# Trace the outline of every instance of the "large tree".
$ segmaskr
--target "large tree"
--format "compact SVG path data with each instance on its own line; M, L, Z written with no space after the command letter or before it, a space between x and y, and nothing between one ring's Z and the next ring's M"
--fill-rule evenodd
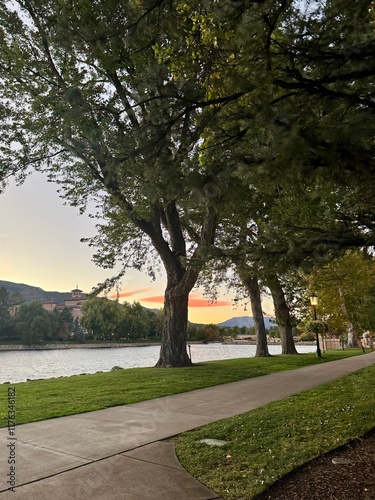
M264 278L273 288L273 296L278 305L279 322L283 325L285 350L295 351L291 329L291 319L279 279L293 267L309 268L316 263L326 261L344 248L374 244L375 199L374 194L374 85L375 65L372 57L374 18L369 2L328 1L302 3L289 1L271 2L253 2L251 8L243 2L232 3L222 15L237 38L236 49L228 43L228 67L221 72L221 82L215 84L242 92L241 97L229 103L211 124L206 143L208 154L219 146L223 157L239 166L236 171L247 193L242 188L225 214L231 219L223 232L227 241L225 254L246 256L246 262L252 266L250 277L263 272ZM205 38L220 36L215 29L215 23L205 21ZM239 229L247 233L240 244L238 238ZM198 43L187 48L197 52Z
M97 201L100 218L105 220L97 237L90 242L97 246L96 263L111 268L117 260L123 264L123 273L129 265L146 269L149 254L154 251L164 266L167 278L164 309L165 319L160 357L157 366L182 366L192 364L186 352L187 305L189 293L195 283L204 260L201 253L214 242L219 207L228 177L219 175L228 165L218 163L205 165L200 163L199 143L202 131L212 117L232 96L209 99L205 86L204 65L200 64L194 78L174 77L173 68L161 60L155 48L180 29L185 30L186 26L178 24L178 2L158 2L98 1L94 7L90 1L63 3L56 0L21 0L10 3L1 1L0 20L2 28L0 57L1 115L3 142L1 150L1 176L3 180L12 174L22 178L32 167L46 172L50 180L60 184L62 196L83 211L91 198ZM194 223L190 222L189 207L194 207Z

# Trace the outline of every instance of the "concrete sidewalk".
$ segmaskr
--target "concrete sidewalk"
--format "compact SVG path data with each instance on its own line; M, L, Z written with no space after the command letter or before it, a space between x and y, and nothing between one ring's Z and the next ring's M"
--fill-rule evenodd
M367 354L314 366L269 375L129 405L17 426L14 438L9 436L7 427L0 430L0 500L12 499L43 500L160 500L212 500L221 498L193 478L182 468L174 454L173 444L162 440L211 422L230 417L328 382L375 363L375 351ZM8 490L10 467L8 460L13 439L15 443L16 463L16 486L14 492Z

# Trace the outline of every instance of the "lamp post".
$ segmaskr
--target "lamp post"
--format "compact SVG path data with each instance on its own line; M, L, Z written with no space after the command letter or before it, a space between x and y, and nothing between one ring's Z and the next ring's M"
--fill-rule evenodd
M318 298L316 294L314 292L310 297L310 303L313 309L314 315L314 321L317 321L317 313L316 309L318 304ZM316 337L317 351L316 353L317 357L321 358L321 352L319 342L319 335L320 334L316 333Z

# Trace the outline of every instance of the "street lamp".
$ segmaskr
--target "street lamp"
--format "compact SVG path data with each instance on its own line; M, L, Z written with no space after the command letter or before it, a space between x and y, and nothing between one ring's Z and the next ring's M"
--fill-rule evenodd
M310 297L310 303L313 309L314 315L314 321L317 321L317 313L316 309L318 304L318 298L316 294L314 292ZM321 358L321 352L319 342L319 334L317 331L316 336L317 351L316 353L317 357Z

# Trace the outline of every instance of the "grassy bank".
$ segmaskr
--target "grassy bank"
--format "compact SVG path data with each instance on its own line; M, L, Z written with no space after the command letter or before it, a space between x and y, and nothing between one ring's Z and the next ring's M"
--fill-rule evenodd
M320 360L312 353L295 356L280 355L267 358L249 358L202 363L192 368L167 369L153 368L142 368L118 370L111 372L11 384L16 387L16 423L18 424L85 412L147 400L239 380L260 376L279 371L288 370L362 354L359 349L327 351ZM2 384L0 388L0 426L7 426L7 398L8 384Z
M250 499L293 469L319 455L364 434L368 430L375 426L375 394L374 390L375 366L373 365L339 380L268 405L236 417L214 423L180 436L177 443L177 454L182 464L191 474L227 500L242 499ZM211 447L198 442L206 437L228 441L223 447Z

